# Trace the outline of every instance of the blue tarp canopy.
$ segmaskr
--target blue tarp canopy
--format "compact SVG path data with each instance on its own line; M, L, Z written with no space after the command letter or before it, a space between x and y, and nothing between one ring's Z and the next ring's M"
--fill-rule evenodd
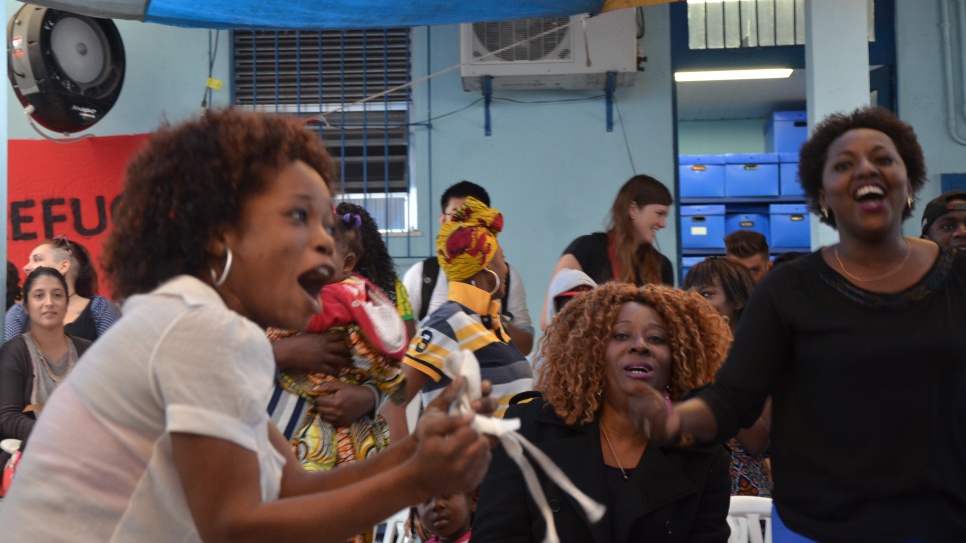
M596 13L620 7L666 2L671 0L378 0L37 0L29 3L91 16L115 19L127 19L177 26L223 29L232 28L289 29L345 29L446 24L503 20L537 17L568 16L583 13Z

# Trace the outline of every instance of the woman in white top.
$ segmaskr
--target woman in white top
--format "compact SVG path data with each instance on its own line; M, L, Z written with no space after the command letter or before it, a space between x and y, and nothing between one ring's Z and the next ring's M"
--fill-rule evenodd
M471 429L467 419L447 416L438 407L428 411L413 436L369 460L328 473L303 472L286 442L265 411L276 370L265 326L302 329L320 308L319 291L332 275L332 206L329 189L332 164L319 139L296 120L228 111L215 113L178 127L160 129L131 165L105 253L107 271L119 296L126 299L123 317L92 348L46 406L0 514L5 541L157 541L342 541L407 506L437 494L465 492L478 486L489 460L488 442Z

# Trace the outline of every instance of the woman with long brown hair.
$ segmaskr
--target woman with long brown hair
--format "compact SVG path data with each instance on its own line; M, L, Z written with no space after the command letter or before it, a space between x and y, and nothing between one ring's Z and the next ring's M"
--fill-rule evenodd
M656 233L666 227L669 208L674 200L667 187L651 176L640 174L632 177L621 187L612 206L606 232L598 232L578 237L565 249L554 270L553 276L563 269L576 269L584 272L598 284L614 280L638 285L649 284L660 284L673 285L674 281L672 263L654 247ZM549 324L542 314L541 325L544 329Z

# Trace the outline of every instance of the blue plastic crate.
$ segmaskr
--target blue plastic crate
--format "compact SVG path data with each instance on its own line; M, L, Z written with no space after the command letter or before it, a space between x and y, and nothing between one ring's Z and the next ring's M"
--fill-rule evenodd
M725 234L725 205L693 205L680 207L681 247L685 249L724 249L723 238Z
M762 213L726 213L726 234L741 230L749 230L763 234L770 245L770 240L769 215Z
M721 197L725 196L724 165L724 155L680 155L678 160L679 178L679 192L681 198L694 197Z
M725 193L727 197L772 196L779 196L779 184L778 155L774 153L744 154L733 153L725 155Z
M804 191L799 181L798 174L798 165L799 157L798 153L780 153L779 158L780 164L779 168L780 188L780 194L783 196L799 196L804 195Z
M771 246L782 248L806 248L811 246L810 239L810 223L807 205L803 204L773 204L769 206L770 216Z
M808 136L807 117L807 111L780 111L773 113L765 128L766 151L778 153L790 152L797 153L802 144L806 141Z

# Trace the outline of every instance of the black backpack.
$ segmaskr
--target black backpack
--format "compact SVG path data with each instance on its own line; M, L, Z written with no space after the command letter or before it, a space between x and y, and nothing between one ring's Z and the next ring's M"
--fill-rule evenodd
M422 289L421 305L417 315L417 320L420 321L427 316L431 296L436 286L440 269L439 263L436 257L431 257L423 260ZM506 284L506 293L502 301L503 314L512 320L513 316L507 309L507 304L510 286L510 274L508 274Z

